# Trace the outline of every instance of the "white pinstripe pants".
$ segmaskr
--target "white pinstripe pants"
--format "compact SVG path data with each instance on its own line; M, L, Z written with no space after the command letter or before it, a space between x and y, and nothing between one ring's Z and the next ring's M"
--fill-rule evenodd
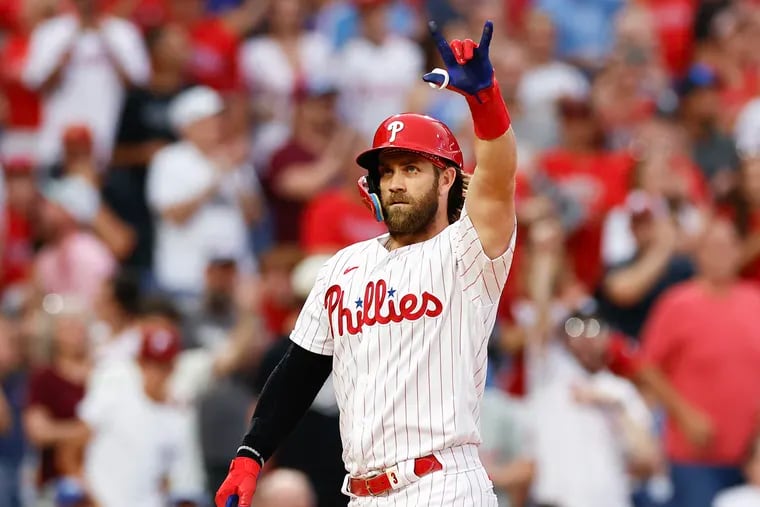
M403 488L374 497L351 498L348 507L421 507L434 506L457 507L497 507L498 503L491 482L477 457L477 450L473 445L434 453L443 464L443 469L427 475Z

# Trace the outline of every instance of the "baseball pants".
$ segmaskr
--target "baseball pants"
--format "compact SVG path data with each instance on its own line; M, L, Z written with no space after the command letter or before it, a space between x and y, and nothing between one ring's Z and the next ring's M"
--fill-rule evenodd
M458 507L498 507L497 499L493 491L493 485L479 460L476 446L464 446L435 453L443 465L443 469L429 474L403 488L374 497L350 498L349 507L420 507L435 506Z

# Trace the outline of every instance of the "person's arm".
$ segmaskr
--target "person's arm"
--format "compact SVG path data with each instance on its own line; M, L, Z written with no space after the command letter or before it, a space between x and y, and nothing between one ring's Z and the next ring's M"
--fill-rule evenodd
M167 141L155 139L141 142L121 142L115 147L111 163L115 166L126 167L142 167L148 164L157 151L169 144Z
M222 20L227 29L239 37L244 37L261 23L268 11L271 4L271 0L244 0L240 6L224 14Z
M675 241L677 237L675 228L664 220L654 225L657 229L655 243L645 250L640 257L628 266L613 271L603 279L603 289L608 298L617 305L625 307L638 303L654 286L662 276L667 268L675 248Z
M653 396L678 426L692 445L699 449L706 448L711 442L714 436L714 428L710 417L700 411L683 398L656 366L650 364L642 366L634 375L633 380L647 393Z
M236 455L256 459L263 466L264 462L269 459L282 441L293 429L306 412L324 383L332 371L332 357L311 352L293 343L267 381L257 403L248 433L244 436L241 447Z
M485 25L479 46L470 40L461 41L455 40L450 45L438 31L436 25L431 22L431 31L446 66L449 79L445 80L441 73L433 72L425 75L423 79L438 86L446 83L448 88L464 95L471 111L476 138L475 143L476 170L468 183L466 209L486 256L495 260L509 249L515 226L515 207L516 143L509 116L490 62L488 54L494 25L489 21Z
M32 33L29 50L22 76L23 83L31 89L45 93L51 91L58 83L64 68L68 65L79 28L75 21L59 19L43 24Z
M516 505L522 505L527 498L529 488L535 474L535 464L533 460L528 458L519 458L503 464L491 467L488 471L490 477L495 487L501 489L505 490L508 494L512 503Z
M278 195L289 199L305 201L312 198L321 191L333 180L337 177L346 166L354 145L355 133L346 128L335 133L317 160L306 163L295 163L283 168L279 176L274 182L274 188Z
M151 208L160 215L162 219L181 225L185 223L204 205L216 196L222 179L219 174L215 175L215 179L204 189L194 194L187 192L182 183L182 178L184 167L188 162L182 157L176 157L162 149L153 159L149 167L146 189L148 202Z
M124 85L128 86L132 85L141 86L146 85L150 77L150 60L142 38L136 27L129 21L106 18L96 25L97 32L101 39L105 53Z
M45 447L65 442L82 441L86 440L89 434L86 428L77 420L66 420L62 421L54 419L46 408L38 405L31 405L24 411L23 416L24 430L30 442L37 447Z
M101 206L93 220L90 224L93 230L115 256L117 259L124 260L133 252L137 241L136 234L132 227L118 217L105 205Z

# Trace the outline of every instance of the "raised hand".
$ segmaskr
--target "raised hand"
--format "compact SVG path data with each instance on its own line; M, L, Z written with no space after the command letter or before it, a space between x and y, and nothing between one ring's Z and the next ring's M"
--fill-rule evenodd
M494 83L494 73L492 64L489 58L489 50L493 32L493 24L490 20L485 23L479 45L470 39L447 41L440 32L435 22L431 21L428 26L447 69L435 69L423 76L423 80L437 88L447 88L455 91L463 95L478 96L479 92L491 88Z

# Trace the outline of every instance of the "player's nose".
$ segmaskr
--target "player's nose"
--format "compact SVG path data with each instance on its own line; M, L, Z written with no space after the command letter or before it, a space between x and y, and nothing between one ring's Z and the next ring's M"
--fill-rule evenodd
M393 171L389 176L387 180L388 186L389 191L394 192L403 192L406 190L405 179L403 171Z

